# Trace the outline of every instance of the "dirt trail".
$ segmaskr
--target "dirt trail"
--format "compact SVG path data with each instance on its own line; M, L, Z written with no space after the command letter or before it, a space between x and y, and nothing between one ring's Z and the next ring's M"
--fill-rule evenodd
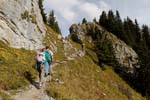
M46 89L47 83L50 82L51 78L49 75L48 77L44 78L46 77L43 77L42 83L42 87L39 89L37 88L38 82L38 81L33 84L29 84L31 85L27 88L29 89L23 90L12 96L12 99L15 100L56 100L51 97L49 97L45 91ZM72 58L73 59L69 59L62 61L58 61L54 63L53 63L52 67L54 67L58 65L59 64L65 63L70 60L74 60L75 58L84 56L85 54L84 52L80 51L76 51L76 52L68 56L68 58ZM41 75L43 76L45 75Z
M51 79L51 76L44 77L44 75L42 75L43 77L42 82L42 86L39 90L38 85L38 81L34 82L34 83L29 85L28 89L24 90L22 90L14 95L12 97L13 100L56 100L51 97L49 97L45 91L46 89L47 83L49 83ZM55 63L51 66L54 66L52 68L59 64L60 63Z
M37 83L39 82L35 82L35 84L30 85L28 89L20 92L13 96L12 95L12 99L17 100L54 100L54 99L50 97L45 93L46 85L47 81L50 81L50 76L46 77L48 78L44 78L42 82L43 82L42 86L39 90L37 87Z

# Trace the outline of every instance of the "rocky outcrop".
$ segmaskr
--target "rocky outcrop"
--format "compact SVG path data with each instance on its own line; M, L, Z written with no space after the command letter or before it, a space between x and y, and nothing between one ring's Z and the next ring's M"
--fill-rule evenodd
M112 41L111 42L113 46L114 56L115 54L116 59L119 63L123 70L124 70L128 73L132 73L131 74L135 72L135 69L140 67L140 65L138 63L138 56L134 50L129 46L121 40L119 39L114 35L110 33L106 32L102 35L102 37L103 39L108 41Z
M42 46L42 41L43 37L45 34L45 30L43 22L38 3L38 0L0 0L0 40L2 40L6 43L13 47L18 48L34 49L39 48Z
M116 59L118 62L120 66L119 70L120 69L121 69L127 73L129 73L133 74L135 71L135 69L140 67L138 63L138 56L134 50L124 42L116 37L116 36L111 33L110 33L105 30L100 26L94 23L87 23L85 24L79 25L73 24L70 28L70 32L72 36L76 38L76 40L78 40L82 42L87 41L90 43L92 40L93 42L92 38L98 38L97 35L98 34L100 34L100 36L98 40L99 40L103 43L105 43L105 41L110 41L113 47L113 51ZM95 34L95 36L93 37L91 37L91 34Z

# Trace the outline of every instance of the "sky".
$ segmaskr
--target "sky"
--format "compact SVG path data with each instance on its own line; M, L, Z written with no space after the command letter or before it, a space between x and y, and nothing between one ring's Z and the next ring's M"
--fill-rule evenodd
M122 19L126 18L128 16L132 19L134 20L136 18L138 21L140 25L145 24L149 26L150 26L150 0L44 0L43 4L44 4L45 11L48 15L51 10L54 10L56 19L57 20L62 32L62 34L64 37L68 35L69 33L69 28L72 24L77 23L81 23L83 18L85 18L89 21L92 21L95 17L98 21L101 14L103 10L104 11L108 12L111 8L114 12L117 10L118 10Z

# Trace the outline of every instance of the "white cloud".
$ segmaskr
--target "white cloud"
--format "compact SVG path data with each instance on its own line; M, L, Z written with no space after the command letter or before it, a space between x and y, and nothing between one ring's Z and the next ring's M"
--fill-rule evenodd
M77 18L77 14L73 11L72 11L69 9L61 9L63 10L59 10L61 11L59 12L61 16L66 20L63 21L68 21L66 22L70 23Z
M76 23L77 23L82 20L83 17L87 18L88 20L92 20L94 17L99 18L100 13L104 10L107 10L111 8L104 2L100 0L99 0L98 4L96 3L92 3L87 1L81 0L83 1L79 0L44 0L44 4L46 12L49 13L49 11L53 9L55 12L55 14L60 25L62 31L65 36L68 32L68 30L71 25L71 24Z
M102 9L107 11L111 9L111 6L109 5L105 2L101 0L98 2L98 4L100 7Z
M68 29L72 23L79 23L79 21L81 21L83 17L87 18L90 22L95 16L98 19L100 15L103 10L108 11L109 9L113 9L113 11L118 10L119 10L120 14L123 18L127 16L131 17L132 19L137 18L138 22L142 24L146 24L150 25L150 21L148 21L149 19L150 14L148 13L150 9L150 1L148 0L44 0L44 5L47 13L51 10L53 9L54 11L62 31L64 36L68 33ZM136 5L133 5L134 4Z
M88 19L93 19L94 17L99 18L99 16L103 10L108 11L110 9L110 5L109 7L105 2L101 1L100 1L98 5L97 5L93 3L88 2L81 4L83 5L79 7L80 11L81 12L85 15L86 14L85 18L86 17L90 18Z
M44 2L45 8L47 13L49 13L49 11L53 9L56 13L56 17L60 20L59 18L63 18L64 21L70 22L75 19L76 19L76 15L77 16L75 12L74 12L72 7L78 5L78 0L45 0Z
M85 14L87 15L85 17L93 18L99 16L99 14L100 14L102 10L98 8L95 4L85 3L84 5L83 3L83 7L82 5L80 9L81 9L80 13L81 12Z

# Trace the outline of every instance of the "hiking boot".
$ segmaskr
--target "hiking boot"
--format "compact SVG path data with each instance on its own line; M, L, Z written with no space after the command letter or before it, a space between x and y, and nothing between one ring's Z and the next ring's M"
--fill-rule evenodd
M42 85L42 83L40 82L37 88L40 89L41 89Z
M39 87L42 87L42 84L40 82Z

